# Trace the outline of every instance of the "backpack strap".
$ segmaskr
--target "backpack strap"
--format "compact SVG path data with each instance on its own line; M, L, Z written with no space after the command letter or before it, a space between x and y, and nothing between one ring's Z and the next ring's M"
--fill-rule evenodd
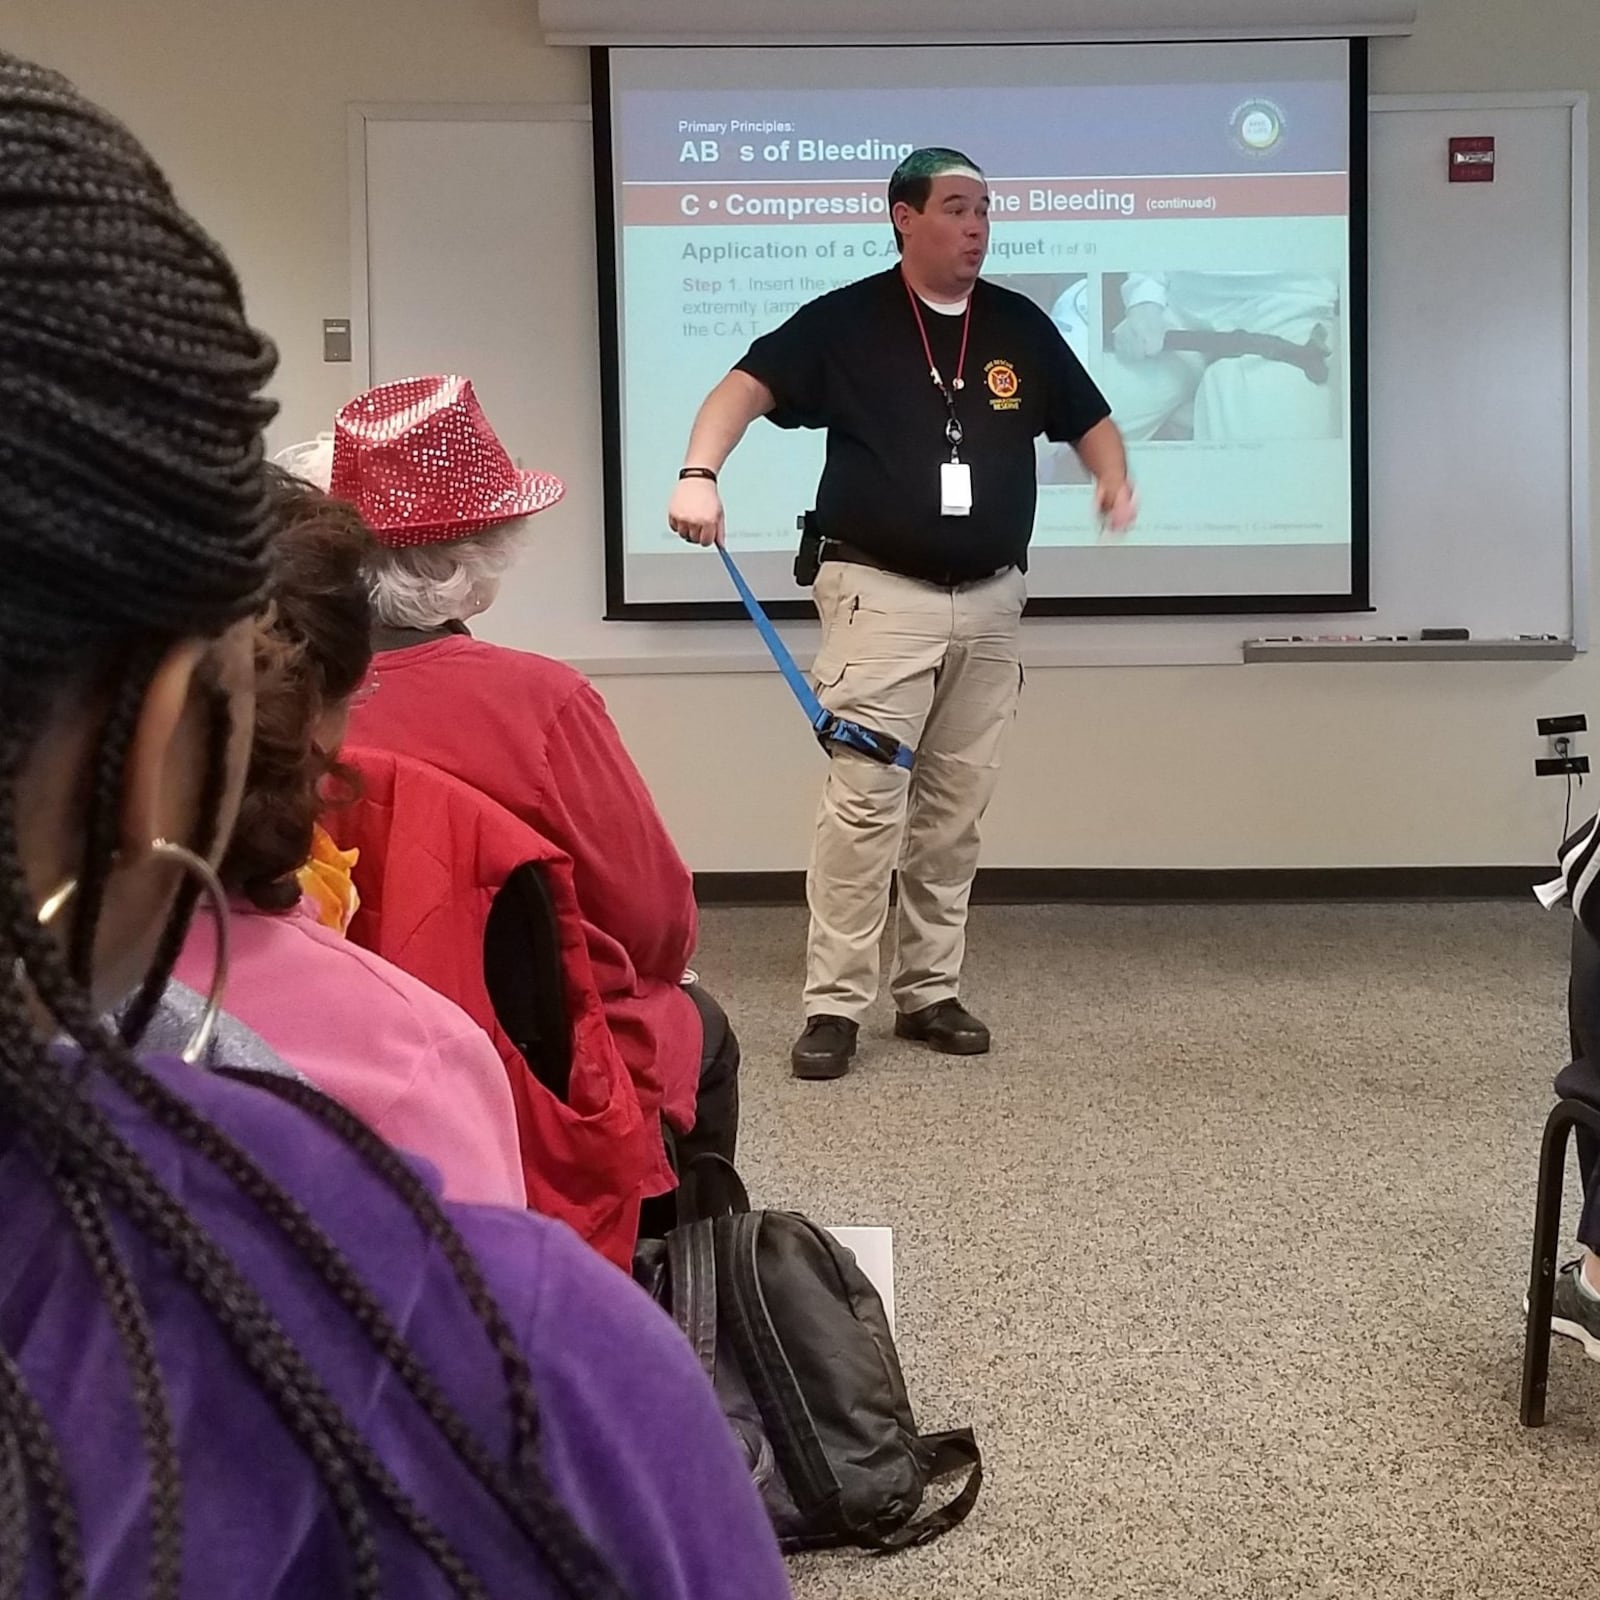
M667 1236L668 1274L674 1319L692 1347L707 1377L715 1384L717 1331L717 1288L713 1222L705 1221L674 1229Z
M868 1530L852 1529L850 1534L859 1545L883 1554L926 1545L963 1522L976 1504L983 1482L982 1456L971 1428L921 1435L918 1443L924 1455L925 1471L930 1482L969 1466L970 1470L965 1486L946 1505L887 1534L879 1535Z
M744 1212L714 1224L721 1309L774 1454L796 1508L813 1526L842 1528L841 1487L823 1449L813 1419L773 1323L761 1287L757 1265L760 1217Z
M680 1228L701 1221L746 1213L751 1210L748 1194L736 1169L730 1161L715 1152L705 1152L691 1160L680 1174L677 1195L677 1223Z

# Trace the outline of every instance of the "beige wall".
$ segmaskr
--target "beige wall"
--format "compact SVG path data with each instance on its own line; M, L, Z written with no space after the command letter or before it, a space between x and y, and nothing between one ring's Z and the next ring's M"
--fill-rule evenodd
M1536 714L1582 710L1600 716L1600 662L1559 666L1041 669L1031 673L1000 796L991 815L986 860L1001 865L1253 866L1525 863L1547 858L1561 819L1561 785L1531 779ZM344 107L351 101L581 101L588 91L583 55L541 47L531 0L0 0L0 46L58 65L127 119L166 165L182 196L228 247L245 277L254 316L282 345L280 441L313 433L348 394L349 370L320 363L320 318L349 314L349 239ZM771 676L608 678L602 685L692 864L705 870L801 866L821 761ZM1426 0L1416 36L1373 45L1375 92L1600 89L1600 16L1591 0ZM755 730L744 760L697 748L691 729L710 719Z
M0 48L58 67L126 121L168 171L181 199L226 247L243 276L252 315L279 343L283 364L274 390L283 407L273 438L286 443L313 435L350 395L350 368L321 363L321 320L350 312L350 209L346 154L347 104L354 102L431 102L587 101L587 64L583 52L543 48L531 0L0 0Z

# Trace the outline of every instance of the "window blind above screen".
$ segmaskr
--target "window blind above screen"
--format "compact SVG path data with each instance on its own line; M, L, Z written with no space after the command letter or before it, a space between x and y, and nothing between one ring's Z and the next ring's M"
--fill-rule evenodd
M1366 36L1409 33L1415 26L1418 0L1070 0L899 0L865 5L858 0L662 0L539 0L540 21L547 41L554 45L853 43L1003 43Z

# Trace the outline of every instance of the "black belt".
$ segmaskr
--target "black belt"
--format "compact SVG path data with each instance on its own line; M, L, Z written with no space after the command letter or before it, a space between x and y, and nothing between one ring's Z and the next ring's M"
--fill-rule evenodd
M1010 570L1012 563L979 575L959 576L949 573L934 575L906 573L891 566L880 558L846 541L824 540L821 546L820 562L837 561L860 565L948 590L953 590L990 580Z

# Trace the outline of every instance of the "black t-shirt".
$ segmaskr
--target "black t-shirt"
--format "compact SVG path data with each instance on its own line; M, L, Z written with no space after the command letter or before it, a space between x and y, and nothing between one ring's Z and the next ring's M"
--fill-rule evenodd
M780 427L827 428L827 454L815 507L822 536L850 543L906 575L950 581L975 578L1025 561L1036 505L1035 436L1073 443L1110 413L1107 403L1044 311L1022 295L981 280L974 287L963 387L954 397L963 436L959 457L970 466L973 502L970 516L941 515L940 464L950 459L945 399L932 381L912 305L898 267L817 298L756 342L736 366L769 387L777 402L770 419ZM956 376L964 318L921 307L934 361L948 383Z

